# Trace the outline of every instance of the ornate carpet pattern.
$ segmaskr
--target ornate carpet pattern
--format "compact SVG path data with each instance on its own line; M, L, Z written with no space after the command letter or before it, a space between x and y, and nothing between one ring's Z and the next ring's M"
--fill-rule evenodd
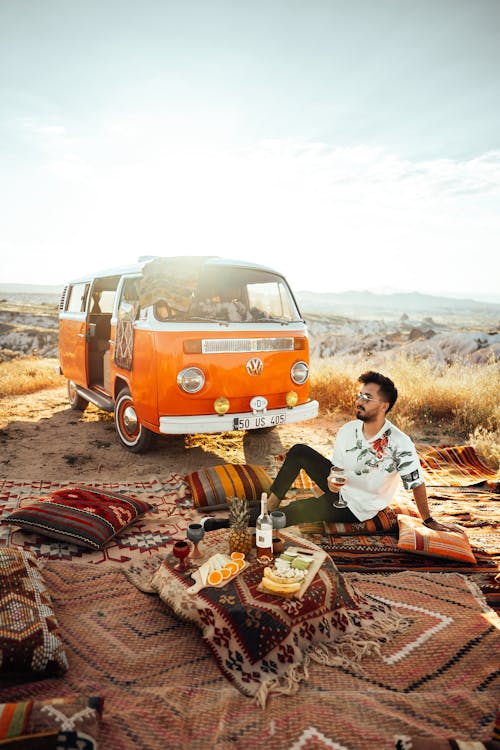
M458 574L435 575L407 572L388 576L348 574L350 584L375 602L387 602L409 620L410 626L381 648L381 655L365 661L361 668L346 669L312 664L308 681L297 695L271 697L264 711L252 699L242 696L220 673L197 628L178 620L158 597L142 593L130 584L117 566L99 565L88 566L48 560L43 571L61 627L70 666L64 677L0 687L0 701L30 698L98 694L104 696L104 714L99 745L108 750L163 750L172 746L196 749L263 748L270 750L384 750L394 747L394 735L453 737L465 740L486 740L490 738L500 696L500 676L497 669L500 634L498 617L486 608L477 589Z
M173 474L164 482L153 480L136 483L114 483L110 482L76 483L83 487L93 487L131 495L153 504L156 508L127 529L100 551L89 551L70 543L53 540L41 535L23 532L14 527L0 526L0 546L16 545L28 550L37 556L51 559L70 560L100 564L107 562L124 563L156 554L160 551L170 548L174 539L184 536L188 521L185 510L190 507L190 500L185 498L186 484L180 474ZM7 515L20 507L28 505L57 489L69 485L55 482L34 481L20 482L1 480L0 485L0 516Z

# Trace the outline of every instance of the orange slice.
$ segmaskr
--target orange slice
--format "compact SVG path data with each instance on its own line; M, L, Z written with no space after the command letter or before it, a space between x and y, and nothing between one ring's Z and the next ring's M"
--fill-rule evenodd
M245 564L245 560L243 559L238 559L234 561L237 565L239 570L242 570Z
M237 561L231 561L226 564L225 568L229 569L231 574L231 575L235 575L240 569L240 568Z
M217 585L223 581L224 577L221 571L222 570L214 570L209 573L207 580L208 583L212 585Z
M235 561L240 560L244 560L245 558L245 554L241 552L235 551L231 553L231 559Z

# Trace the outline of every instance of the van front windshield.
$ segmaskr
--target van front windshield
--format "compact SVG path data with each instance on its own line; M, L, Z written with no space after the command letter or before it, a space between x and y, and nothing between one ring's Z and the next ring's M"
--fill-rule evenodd
M270 272L248 269L227 267L219 268L204 268L195 291L188 311L182 315L182 320L215 320L231 322L279 322L286 323L300 320L300 315L286 281L281 277Z

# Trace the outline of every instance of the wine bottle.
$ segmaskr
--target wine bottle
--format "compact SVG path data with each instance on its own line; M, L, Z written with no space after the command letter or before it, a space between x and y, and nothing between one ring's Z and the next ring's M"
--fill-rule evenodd
M262 492L261 499L261 512L256 521L256 539L257 557L260 562L264 563L273 560L273 548L272 544L273 528L271 516L269 515L267 505L267 494Z

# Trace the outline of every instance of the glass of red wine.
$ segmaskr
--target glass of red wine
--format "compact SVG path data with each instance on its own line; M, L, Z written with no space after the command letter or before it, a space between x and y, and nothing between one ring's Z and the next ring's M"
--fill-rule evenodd
M190 552L190 544L186 541L176 541L173 546L173 553L175 557L179 560L178 564L174 566L174 570L182 571L186 570L188 566L186 559Z

